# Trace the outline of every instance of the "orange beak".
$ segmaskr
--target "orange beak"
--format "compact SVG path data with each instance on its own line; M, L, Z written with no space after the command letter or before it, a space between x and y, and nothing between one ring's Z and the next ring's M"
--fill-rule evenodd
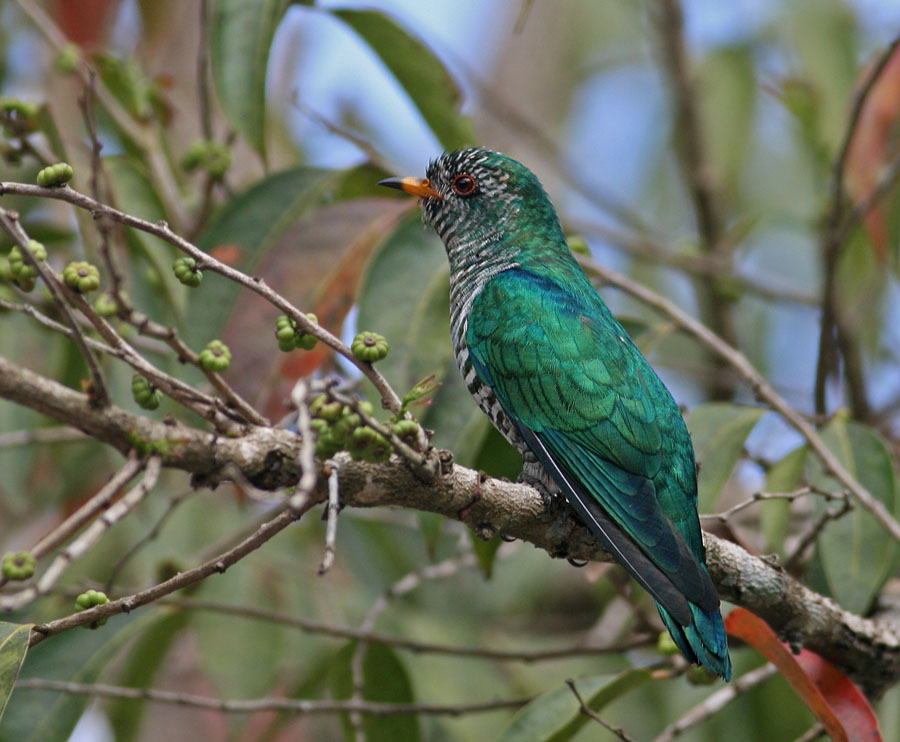
M384 186L401 190L421 198L435 198L442 199L443 197L440 193L430 186L429 180L412 177L406 177L402 178L390 178L382 180L377 184Z

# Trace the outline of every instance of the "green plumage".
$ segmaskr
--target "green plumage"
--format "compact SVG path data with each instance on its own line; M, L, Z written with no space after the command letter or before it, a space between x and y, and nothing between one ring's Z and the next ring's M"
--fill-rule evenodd
M444 155L427 169L433 195L423 198L424 214L444 240L451 266L451 322L457 360L471 393L501 432L524 453L526 479L562 493L605 546L655 599L664 621L684 655L729 680L731 668L717 595L707 572L697 512L696 468L691 441L679 410L667 389L603 302L567 247L556 213L535 176L517 161L487 150L473 149Z

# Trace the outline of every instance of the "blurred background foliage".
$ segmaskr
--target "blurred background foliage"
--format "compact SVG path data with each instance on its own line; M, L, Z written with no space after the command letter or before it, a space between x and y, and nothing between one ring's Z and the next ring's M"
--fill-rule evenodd
M358 328L381 332L393 348L380 367L400 395L430 374L442 385L417 416L463 464L512 479L521 463L477 411L458 377L449 348L446 261L438 239L424 229L414 205L375 187L386 175L417 174L444 149L477 143L511 154L539 173L573 239L581 238L595 260L634 276L724 332L794 406L826 423L822 434L843 462L896 515L900 515L896 476L900 429L898 247L900 204L895 187L847 233L828 267L830 174L846 133L850 105L866 65L900 29L900 8L887 0L805 0L722 3L686 0L684 37L716 214L715 233L703 229L690 186L690 158L660 3L504 0L339 2L123 0L7 0L0 4L2 94L36 103L33 134L5 126L1 179L32 182L42 164L64 159L75 166L74 188L90 193L91 151L83 116L83 59L98 73L91 106L103 147L100 196L144 219L164 221L218 258L266 281L334 332L350 339ZM608 564L576 570L524 545L479 544L458 524L407 511L343 512L335 568L318 578L324 525L309 517L188 597L204 604L187 611L174 600L114 620L97 632L72 631L42 643L29 655L21 676L151 687L235 699L268 696L349 698L353 645L265 620L234 616L214 604L246 605L341 626L360 626L371 615L379 632L464 646L537 649L584 642L609 643L647 627L649 602ZM452 703L549 693L532 711L539 734L507 712L366 720L369 740L541 740L578 717L563 679L576 676L604 703L602 716L637 739L649 739L711 691L684 681L615 674L659 660L652 646L606 656L576 656L535 663L412 653L375 644L363 652L366 699ZM685 408L701 467L701 513L722 512L757 491L789 492L805 484L839 492L791 431L697 345L635 301L607 290L604 295ZM274 344L275 308L210 271L194 291L172 278L173 247L143 233L125 230L115 236L131 296L142 312L177 327L194 348L223 336L235 356L227 378L265 414L278 419L293 380L312 373L355 372L323 349L281 355ZM70 612L71 592L99 584L122 595L216 553L265 512L234 487L191 493L186 476L172 472L145 503L68 572L63 590L9 620L41 621ZM348 731L331 716L237 715L20 689L14 694L0 729L0 740L332 739ZM97 489L121 462L117 454L85 440L14 445L0 433L0 541L5 551L26 548ZM810 557L793 565L813 586L859 614L872 611L898 571L900 547L858 508L822 529ZM777 676L683 736L684 740L793 740L812 725L812 715ZM854 202L868 197L898 152L900 61L890 61L861 118L845 164L847 193ZM829 501L803 498L764 501L727 519L727 534L757 551L788 556ZM97 256L98 234L88 217L56 202L3 196L58 264ZM76 388L86 369L70 342L41 331L21 312L0 315L0 353ZM823 288L830 270L838 321L851 352L826 368L815 405ZM226 145L231 164L225 175L182 168L182 156L199 137ZM449 559L459 566L381 605L385 592L411 572ZM50 423L22 407L0 401L0 431L42 430ZM895 688L877 705L885 739L900 739L900 696ZM128 368L105 360L114 401L134 412ZM143 347L150 360L195 385L206 380L154 346ZM733 651L737 675L762 663L753 650ZM576 739L613 739L594 723L570 731ZM165 516L164 527L127 562L118 561ZM154 415L186 413L168 399ZM20 301L10 285L0 285L0 297Z

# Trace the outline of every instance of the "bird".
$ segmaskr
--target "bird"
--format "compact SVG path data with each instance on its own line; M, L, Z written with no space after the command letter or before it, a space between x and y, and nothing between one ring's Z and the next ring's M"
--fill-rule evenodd
M450 329L455 359L470 394L495 427L523 455L522 481L535 485L547 498L561 494L597 539L655 601L662 620L684 657L728 681L731 676L731 662L717 593L707 569L697 509L697 469L690 435L674 398L596 290L570 250L554 206L535 174L515 159L485 148L475 147L446 152L428 165L425 177L388 178L378 183L420 197L424 220L442 239L450 264Z

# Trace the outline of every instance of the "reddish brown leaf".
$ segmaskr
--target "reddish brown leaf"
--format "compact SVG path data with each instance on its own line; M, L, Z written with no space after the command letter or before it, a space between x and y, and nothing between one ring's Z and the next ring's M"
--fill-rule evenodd
M795 655L787 644L780 641L767 623L746 609L736 608L724 619L727 634L747 642L774 664L822 724L834 742L882 742L877 719L867 700L854 683L835 667L814 653L804 649Z
M56 0L51 10L52 16L66 37L86 50L93 51L101 47L107 31L114 21L119 5L119 0Z
M846 162L846 178L848 191L854 203L863 200L873 191L883 174L883 168L896 153L896 132L900 114L900 47L893 54L867 98L861 112L851 143ZM883 199L864 215L864 224L877 258L883 263L888 257L889 240L885 201ZM868 67L862 73L860 81L865 80L872 68Z
M243 250L241 246L236 244L222 244L217 246L210 251L211 256L224 263L231 266L236 266L241 263L243 256Z

